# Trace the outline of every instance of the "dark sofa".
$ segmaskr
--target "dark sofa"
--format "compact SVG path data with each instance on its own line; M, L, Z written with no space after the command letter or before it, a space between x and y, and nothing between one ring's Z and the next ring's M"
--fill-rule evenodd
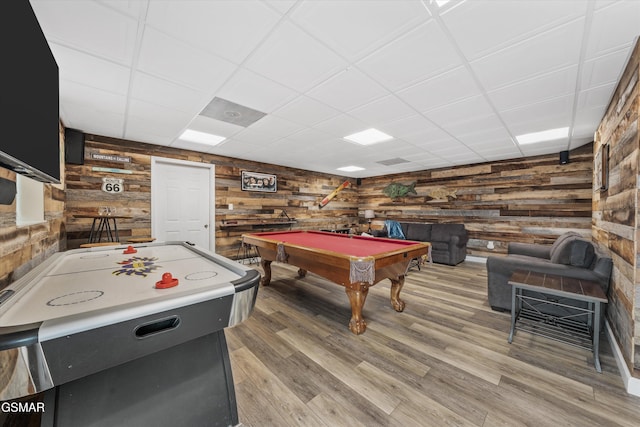
M574 232L568 232L558 237L552 245L529 244L523 243L509 243L507 256L490 256L487 260L488 286L488 300L492 309L502 311L511 311L512 289L508 282L511 275L515 270L520 269L581 279L596 281L607 295L613 265L611 257L591 242Z
M405 239L409 240L430 242L432 246L432 260L437 263L452 265L456 265L465 260L468 238L468 233L463 224L458 224L436 223L432 224L424 223L400 222ZM386 227L384 229L373 234L377 236L387 236Z

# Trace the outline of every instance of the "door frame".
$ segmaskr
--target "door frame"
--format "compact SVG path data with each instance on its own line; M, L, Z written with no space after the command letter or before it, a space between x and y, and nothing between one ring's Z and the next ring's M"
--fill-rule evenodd
M208 250L215 253L215 165L210 163L204 163L170 158L151 156L151 213L150 211L152 237L157 235L156 230L158 231L157 216L154 217L154 211L156 211L158 200L158 196L156 192L159 189L158 184L157 171L160 164L171 164L197 168L209 169L209 180L210 186L209 199L207 205L209 208L208 220L209 246Z

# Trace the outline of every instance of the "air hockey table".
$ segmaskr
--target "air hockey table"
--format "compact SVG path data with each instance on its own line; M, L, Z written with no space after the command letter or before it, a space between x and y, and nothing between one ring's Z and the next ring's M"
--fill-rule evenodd
M260 277L259 272L183 241L72 250L55 254L0 293L0 401L18 402L38 396L43 409L39 414L41 426L168 426L187 425L227 426L239 424L233 382L224 330L248 318L255 304Z

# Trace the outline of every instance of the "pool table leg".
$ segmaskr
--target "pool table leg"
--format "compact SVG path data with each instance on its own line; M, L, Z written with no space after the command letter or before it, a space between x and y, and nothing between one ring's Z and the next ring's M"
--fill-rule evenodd
M404 310L405 306L405 302L400 299L399 295L402 288L405 280L404 274L397 279L390 279L392 283L390 293L390 298L391 304L395 311L400 312Z
M268 286L270 284L271 276L271 265L272 261L263 259L262 257L261 261L261 265L263 269L264 273L264 275L259 283L264 286Z
M364 333L366 329L366 323L362 315L362 310L368 293L369 285L366 283L359 282L357 283L350 283L344 287L350 301L352 312L352 316L348 326L351 332L357 335Z

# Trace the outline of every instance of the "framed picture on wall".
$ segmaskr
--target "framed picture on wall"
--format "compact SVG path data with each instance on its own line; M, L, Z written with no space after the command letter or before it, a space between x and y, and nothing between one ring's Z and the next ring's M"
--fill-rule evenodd
M276 175L259 173L255 172L241 171L241 189L244 191L275 192L277 191L277 179Z
M595 183L595 187L601 191L604 191L608 189L609 170L609 144L603 144L600 148L596 154L594 165Z

